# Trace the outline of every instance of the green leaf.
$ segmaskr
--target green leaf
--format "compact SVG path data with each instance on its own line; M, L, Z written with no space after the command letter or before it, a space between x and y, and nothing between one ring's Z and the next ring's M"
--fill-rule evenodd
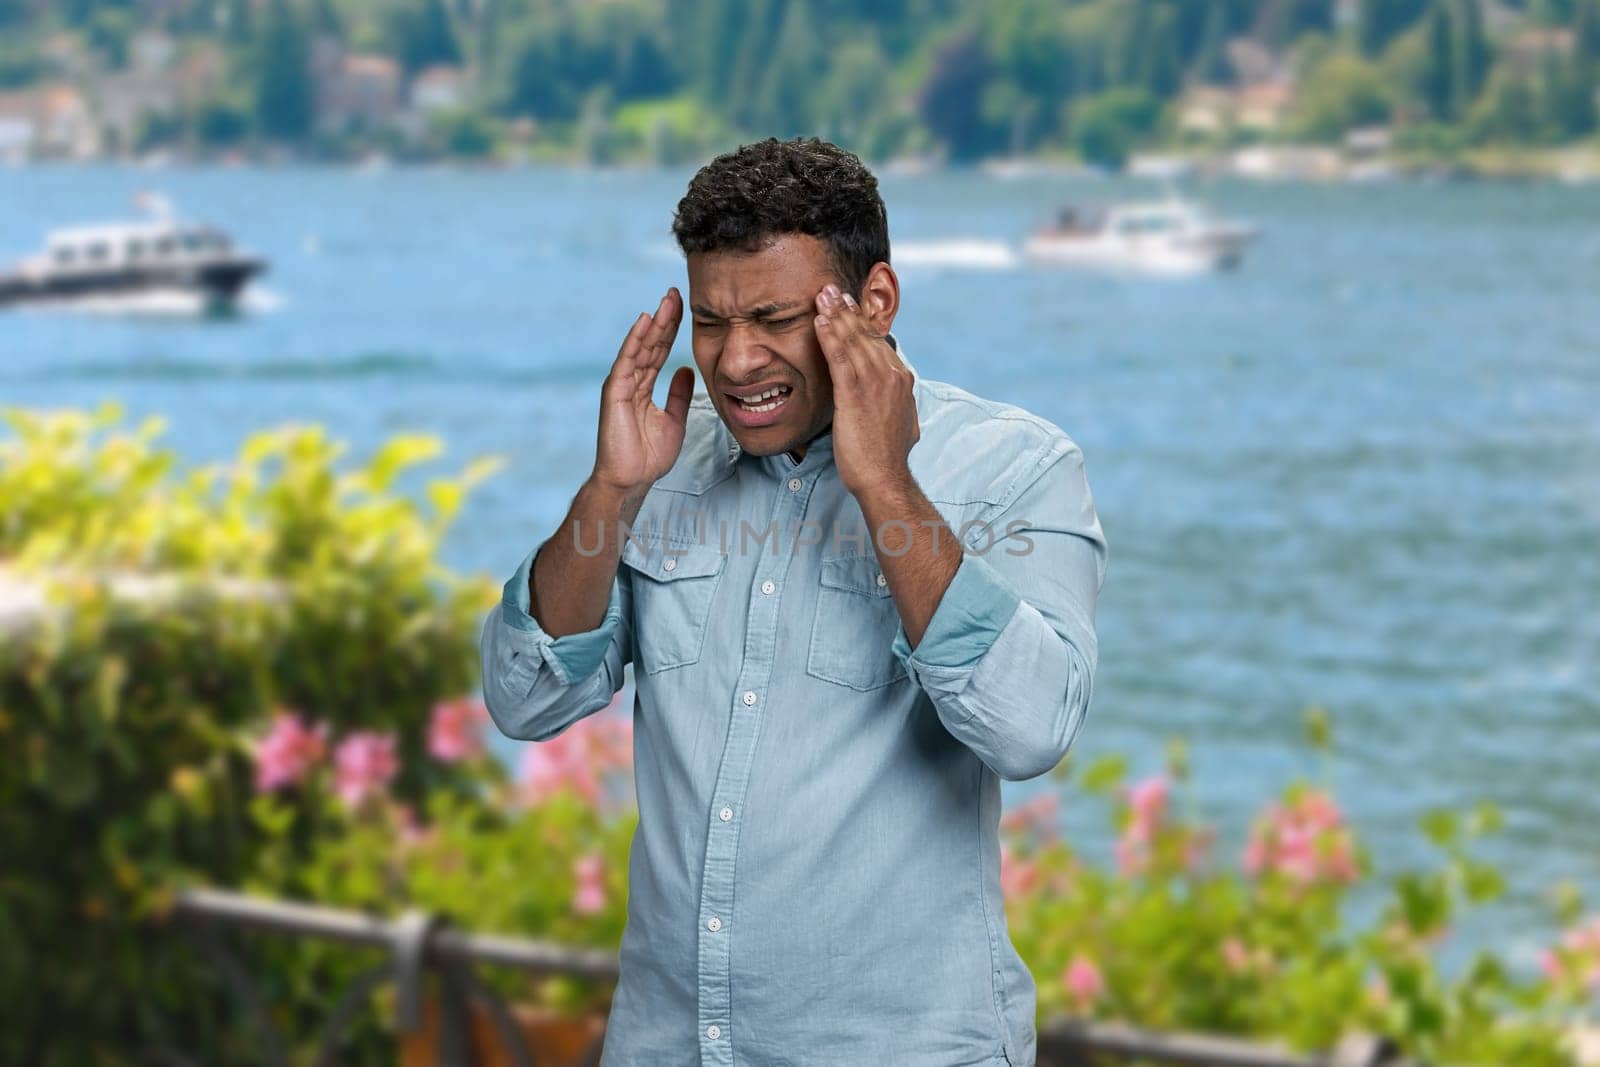
M367 467L367 478L373 491L380 492L387 490L397 475L405 468L435 457L443 451L442 442L436 437L430 435L409 434L395 436L383 445Z
M1169 775L1175 780L1182 781L1188 778L1190 767L1189 751L1186 742L1181 738L1174 737L1167 740L1165 750L1165 761Z
M1505 892L1505 882L1499 871L1489 864L1471 861L1465 861L1462 866L1463 887L1468 900L1474 903L1483 903L1499 898Z
M1469 823L1469 832L1475 837L1494 833L1502 828L1504 820L1501 810L1494 802L1485 800L1478 803L1473 809Z
M1096 759L1086 768L1082 780L1082 787L1087 791L1093 793L1107 792L1113 789L1123 781L1127 772L1127 759L1119 754L1107 754Z
M1458 840L1460 820L1456 812L1446 808L1435 808L1427 811L1419 818L1419 825L1429 840L1442 848L1450 848Z
M1332 742L1331 721L1327 711L1318 705L1305 710L1303 722L1308 742L1315 748L1325 751L1330 750Z
M252 817L258 826L270 836L282 836L290 830L295 821L295 810L290 806L282 803L271 794L259 794L250 801L249 809Z

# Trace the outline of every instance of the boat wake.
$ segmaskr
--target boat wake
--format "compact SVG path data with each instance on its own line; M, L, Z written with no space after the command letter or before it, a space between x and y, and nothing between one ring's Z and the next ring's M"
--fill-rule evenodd
M249 286L239 295L234 311L217 311L204 294L190 289L151 289L125 293L98 293L38 300L16 309L19 314L79 314L107 317L127 317L161 319L190 319L208 317L234 317L245 314L264 314L278 311L285 302L281 295L265 287Z
M252 314L261 314L277 312L285 305L286 301L282 294L263 286L250 285L240 294L238 305L242 311Z
M1003 270L1015 269L1022 262L1016 251L1005 242L981 239L952 239L947 240L898 242L893 246L892 260L897 266L928 267L951 269Z

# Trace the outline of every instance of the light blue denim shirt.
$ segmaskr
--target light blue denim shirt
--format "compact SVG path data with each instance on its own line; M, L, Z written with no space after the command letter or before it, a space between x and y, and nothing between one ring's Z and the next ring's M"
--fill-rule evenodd
M1093 618L1108 554L1076 443L1042 417L915 375L921 435L908 457L914 479L962 542L963 559L916 649L910 648L858 504L838 479L829 433L812 442L803 457L744 455L706 395L693 398L680 458L649 492L627 540L605 619L597 629L552 639L529 613L530 550L484 623L481 646L485 703L499 729L511 737L542 742L610 703L634 664L633 745L639 821L630 850L628 913L602 1065L901 1065L1034 1064L1036 983L1009 939L1001 894L998 828L1001 781L1045 774L1067 753L1086 716L1098 654ZM600 531L583 531L579 546L593 551Z

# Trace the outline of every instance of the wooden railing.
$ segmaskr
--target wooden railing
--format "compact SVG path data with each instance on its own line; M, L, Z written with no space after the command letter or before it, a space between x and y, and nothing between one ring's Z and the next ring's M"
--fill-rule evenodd
M204 889L181 892L168 921L210 961L259 1030L262 1054L269 1067L287 1067L287 1038L277 1030L259 985L230 950L226 935L231 930L261 930L389 949L389 958L361 975L337 1002L322 1030L317 1064L335 1064L338 1045L376 987L391 980L397 987L395 1027L401 1036L415 1034L420 1026L423 982L429 971L439 976L443 989L437 1063L465 1066L473 1062L468 1045L468 997L477 998L490 1014L503 1048L518 1067L532 1067L539 1062L539 1050L527 1047L503 1002L472 975L477 964L505 965L544 975L556 974L615 981L620 970L615 954L524 939L459 932L441 917L413 911L394 921L308 904L264 899L226 891ZM1115 1023L1061 1019L1039 1029L1037 1067L1079 1067L1126 1062L1193 1067L1416 1067L1383 1038L1355 1035L1325 1054L1296 1053L1281 1047L1207 1035L1151 1032ZM200 1063L188 1050L167 1049L160 1058L177 1067ZM586 1065L599 1064L600 1040L583 1056Z

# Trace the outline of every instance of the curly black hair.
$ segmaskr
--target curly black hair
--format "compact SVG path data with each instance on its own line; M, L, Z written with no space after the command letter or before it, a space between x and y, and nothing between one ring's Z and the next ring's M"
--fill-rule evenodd
M822 239L829 246L831 263L843 289L859 298L861 285L875 263L890 260L886 209L873 174L855 154L815 137L783 141L773 138L741 146L710 161L696 173L676 209L672 231L683 254L721 250L758 251L769 237L787 233L802 233Z

